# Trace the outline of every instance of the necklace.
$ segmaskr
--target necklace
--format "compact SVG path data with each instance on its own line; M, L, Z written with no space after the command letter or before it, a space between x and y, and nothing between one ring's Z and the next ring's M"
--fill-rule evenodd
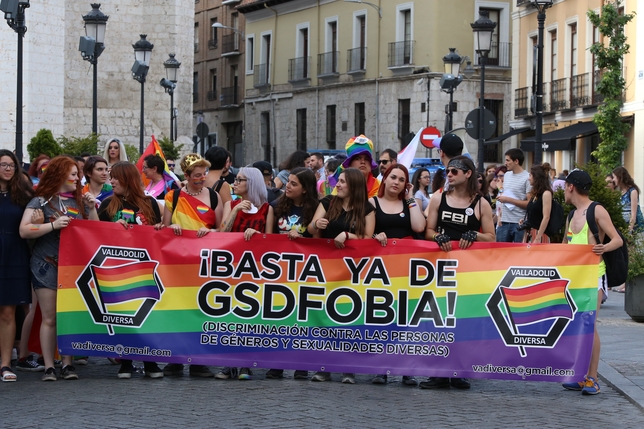
M202 187L198 192L194 193L189 192L187 186L182 190L189 195L194 197L199 196L203 189Z

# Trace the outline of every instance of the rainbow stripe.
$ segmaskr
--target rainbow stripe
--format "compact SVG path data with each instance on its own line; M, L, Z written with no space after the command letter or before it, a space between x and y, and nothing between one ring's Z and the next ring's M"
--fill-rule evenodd
M206 214L209 209L209 207L203 205L199 205L198 207L197 205L197 210L202 214Z
M566 234L566 240L569 242L571 242L573 238L573 233L569 230Z
M137 299L150 298L160 300L160 291L155 281L154 274L158 262L147 261L112 267L102 267L91 265L94 280L103 303L106 304L113 304L120 303Z
M72 216L73 217L77 218L79 214L79 210L76 208L72 207L68 207L67 210L67 214Z
M32 224L32 227L31 225L30 230L35 231L39 230L40 228L40 226L36 224Z
M123 209L121 212L124 219L129 220L133 219L134 217L134 211L130 209Z
M509 288L505 287L501 288L510 315L515 325L524 325L539 322L547 319L561 317L572 319L573 315L571 306L565 293L569 280L554 280L545 282L532 286L517 288Z

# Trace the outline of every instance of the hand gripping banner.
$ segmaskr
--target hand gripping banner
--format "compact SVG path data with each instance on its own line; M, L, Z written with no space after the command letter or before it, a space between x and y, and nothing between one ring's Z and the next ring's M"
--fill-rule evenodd
M374 240L349 240L345 249L337 249L331 240L301 239L290 241L285 235L256 235L247 243L239 233L211 233L199 239L193 231L185 231L179 238L167 229L156 231L151 227L135 226L126 230L119 224L79 220L63 230L61 238L57 311L58 343L61 354L118 357L150 361L245 367L319 370L357 373L555 381L577 380L587 369L592 346L597 297L598 257L591 252L591 246L554 244L529 246L509 243L475 243L470 249L441 252L433 241L391 240L385 248Z

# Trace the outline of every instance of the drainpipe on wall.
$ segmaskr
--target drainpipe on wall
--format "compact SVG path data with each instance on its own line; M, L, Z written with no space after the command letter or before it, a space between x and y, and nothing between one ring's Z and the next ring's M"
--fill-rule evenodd
M274 57L272 54L275 50L277 31L276 33L277 21L277 12L271 8L265 3L264 7L270 10L274 15L274 26L273 30L274 40L271 41L271 52L269 53L271 60L271 64L269 64L271 69L270 76L271 78L269 83L271 88L270 94L271 104L271 132L273 136L271 143L272 148L271 152L273 158L272 163L275 168L277 162L277 144L276 146L277 136L275 114L275 100L273 97L273 92L274 84L273 86L274 76Z

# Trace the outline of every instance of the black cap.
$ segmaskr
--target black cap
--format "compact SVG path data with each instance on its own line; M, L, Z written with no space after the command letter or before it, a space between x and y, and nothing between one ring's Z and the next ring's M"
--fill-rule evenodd
M582 170L573 170L565 179L566 183L569 183L580 189L587 191L591 188L592 184L592 180L589 174Z
M251 165L261 171L263 175L272 175L273 173L272 166L269 162L265 161L258 161L254 163Z
M463 140L457 135L453 133L449 133L441 138L438 143L438 147L445 155L449 157L453 157L461 155L464 147ZM436 146L436 140L434 140L434 146Z

